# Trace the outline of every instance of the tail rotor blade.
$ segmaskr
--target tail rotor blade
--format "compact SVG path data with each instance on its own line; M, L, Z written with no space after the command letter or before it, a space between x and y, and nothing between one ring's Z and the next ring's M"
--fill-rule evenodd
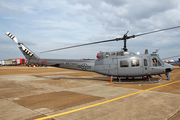
M6 32L6 35L12 39L12 40L18 44L19 44L18 40L17 39L14 35L9 32Z

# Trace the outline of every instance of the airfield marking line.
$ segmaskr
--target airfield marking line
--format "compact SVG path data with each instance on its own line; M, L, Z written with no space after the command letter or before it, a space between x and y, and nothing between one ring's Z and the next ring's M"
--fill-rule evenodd
M173 82L158 86L143 90L133 93L128 94L123 96L112 99L102 102L87 106L73 110L72 110L58 114L52 115L46 117L35 119L36 120L43 120L51 118L60 116L71 113L83 110L89 108L93 107L107 103L117 100L123 98L137 94L147 91L155 89L169 85L180 82L180 80Z

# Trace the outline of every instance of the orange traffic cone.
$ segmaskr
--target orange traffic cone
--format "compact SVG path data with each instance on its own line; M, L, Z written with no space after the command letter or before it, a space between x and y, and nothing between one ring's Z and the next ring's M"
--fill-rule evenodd
M110 83L112 83L113 76L111 76Z

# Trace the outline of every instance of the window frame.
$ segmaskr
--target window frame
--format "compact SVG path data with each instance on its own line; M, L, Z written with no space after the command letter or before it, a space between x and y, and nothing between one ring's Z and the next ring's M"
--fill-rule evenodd
M132 59L131 62L131 67L139 67L140 66L140 62L139 61L141 60L137 59ZM134 63L134 61L135 61L135 62Z
M129 67L129 60L120 60L120 66L121 68L125 68Z
M144 59L144 66L148 66L148 62L147 59Z

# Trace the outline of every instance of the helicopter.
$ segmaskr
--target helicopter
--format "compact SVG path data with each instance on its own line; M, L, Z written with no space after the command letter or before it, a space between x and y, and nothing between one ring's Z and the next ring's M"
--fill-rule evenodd
M180 56L179 54L178 56L174 56L166 58L161 59L166 61L164 62L174 65L178 65L180 68L180 58L177 59L179 60L168 60L166 59L178 57Z
M107 40L95 42L84 44L78 45L62 48L46 51L40 52L43 53L50 52L60 50L83 46L95 44L123 40L124 44L123 50L112 52L101 52L97 53L97 59L83 59L79 60L67 59L49 59L39 58L38 56L22 43L18 41L16 37L12 34L10 32L6 32L6 35L9 37L20 46L19 48L20 50L28 61L29 64L43 65L48 66L52 66L56 67L72 69L86 71L95 72L103 75L116 77L119 79L119 83L121 83L121 77L126 77L126 79L137 77L142 77L143 80L144 76L146 76L149 81L149 83L152 83L151 78L152 75L157 75L161 76L161 74L165 74L166 75L168 80L170 79L170 73L174 68L175 67L162 61L156 51L152 53L148 53L148 50L146 49L144 54L136 54L132 52L128 51L126 44L126 40L140 36L158 32L172 29L179 28L180 26L176 26L176 27L167 28L145 33L134 35L129 36L127 35L129 31L122 37L109 40Z

